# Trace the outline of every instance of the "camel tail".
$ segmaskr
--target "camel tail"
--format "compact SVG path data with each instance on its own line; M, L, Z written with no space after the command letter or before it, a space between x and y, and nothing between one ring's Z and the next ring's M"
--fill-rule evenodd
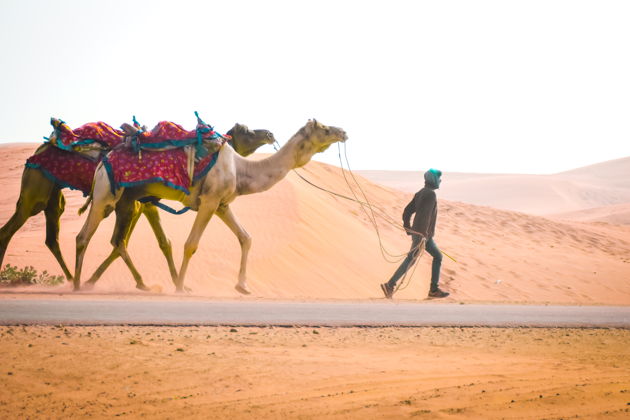
M81 215L86 211L92 201L93 197L94 185L94 178L91 185L91 189L87 199L83 206L78 210L78 214Z
M80 215L84 213L86 211L90 204L92 200L92 193L90 193L87 200L81 208L79 208L78 213Z

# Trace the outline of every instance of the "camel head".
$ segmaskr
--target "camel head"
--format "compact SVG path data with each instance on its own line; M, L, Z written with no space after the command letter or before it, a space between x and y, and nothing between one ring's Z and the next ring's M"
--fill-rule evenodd
M303 166L308 163L313 155L324 151L332 144L338 142L345 142L347 139L347 135L343 129L336 127L324 125L314 119L308 121L306 125L297 132L302 135L297 139L298 147L296 159L297 168Z
M237 153L243 156L247 156L255 152L260 146L267 144L273 144L276 140L272 133L268 130L260 129L251 130L247 126L236 123L233 128L229 130L226 134L232 137L232 146Z

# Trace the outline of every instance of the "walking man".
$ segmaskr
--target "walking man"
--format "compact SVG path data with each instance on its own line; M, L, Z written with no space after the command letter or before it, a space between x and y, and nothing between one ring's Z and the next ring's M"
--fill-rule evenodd
M407 256L388 282L381 284L381 288L386 298L391 299L395 290L396 284L399 280L415 262L418 256L423 238L425 242L425 249L433 258L430 290L428 296L435 298L443 298L450 294L438 288L442 255L433 238L434 237L437 214L437 199L435 190L440 187L442 172L433 168L424 173L425 186L419 191L405 208L403 212L403 223L407 233L412 237L411 248ZM415 213L413 224L410 224L411 215Z

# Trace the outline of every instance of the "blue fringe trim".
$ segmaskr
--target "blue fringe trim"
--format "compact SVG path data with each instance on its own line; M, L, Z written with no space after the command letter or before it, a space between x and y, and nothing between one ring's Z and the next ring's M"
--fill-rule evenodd
M72 148L76 146L86 145L88 144L97 143L109 149L110 147L106 142L96 139L82 139L82 140L74 142L69 146Z
M117 187L114 176L113 171L113 167L112 169L111 164L108 159L107 155L105 155L102 160L102 162L106 170L110 183L110 188L113 196L115 194Z
M139 181L129 182L115 182L114 176L113 169L110 162L106 156L101 160L106 169L110 182L111 190L112 194L115 194L116 190L122 187L133 187L146 184L153 183L161 183L167 186L181 191L188 195L190 191L185 187L179 186L161 177L156 177L143 180Z
M204 177L213 167L216 163L218 158L219 151L218 151L213 154L213 155L210 161L207 165L199 174L195 175L194 174L193 182L194 182Z
M152 183L160 183L183 192L189 196L190 192L186 187L177 185L160 177L151 178L139 181L127 182L115 182L113 169L107 156L103 156L102 162L108 174L112 194L115 194L116 190L122 187L127 188ZM215 165L218 159L219 152L218 151L213 154L211 159L201 172L193 177L193 182L195 182L207 175L207 174ZM156 202L155 205L174 214L181 214L188 210L183 209L178 212L167 206Z
M67 151L73 151L72 149L72 145L69 146L62 143L59 140L53 144L56 148L57 147L62 150Z

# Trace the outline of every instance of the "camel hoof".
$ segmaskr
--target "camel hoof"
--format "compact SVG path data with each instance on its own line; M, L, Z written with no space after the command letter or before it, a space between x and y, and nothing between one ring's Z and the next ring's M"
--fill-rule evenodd
M245 295L250 295L251 293L251 291L244 285L237 284L235 287L236 290L241 293Z
M181 288L176 288L176 293L180 294L181 293L191 293L192 291L192 289L188 287L183 287Z
M143 291L150 291L150 288L143 284L138 284L137 283L136 288Z

